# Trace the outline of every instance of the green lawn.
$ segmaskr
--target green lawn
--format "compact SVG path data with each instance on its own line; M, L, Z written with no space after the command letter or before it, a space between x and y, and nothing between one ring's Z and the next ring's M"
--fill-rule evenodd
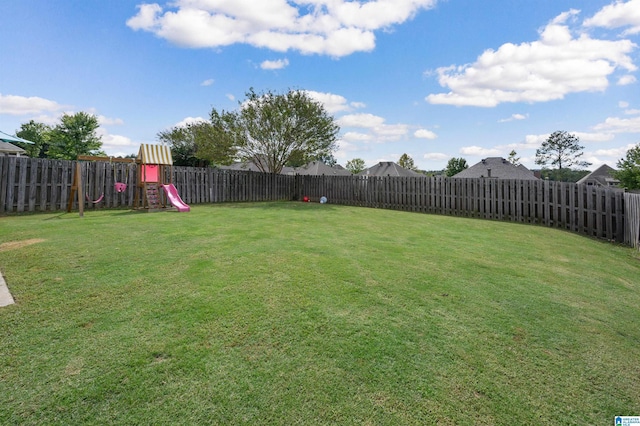
M528 425L613 424L614 415L640 415L640 253L636 250L542 227L383 210L304 203L252 203L196 206L188 213L143 213L120 211L33 215L0 217L0 268L17 304L0 309L0 424L78 425L191 424L369 424L373 425L474 424Z

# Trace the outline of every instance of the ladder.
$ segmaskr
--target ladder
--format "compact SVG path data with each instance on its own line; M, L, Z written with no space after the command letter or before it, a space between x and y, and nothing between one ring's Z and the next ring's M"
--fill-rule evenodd
M145 186L145 195L147 203L149 209L161 209L159 189L157 183L147 183Z

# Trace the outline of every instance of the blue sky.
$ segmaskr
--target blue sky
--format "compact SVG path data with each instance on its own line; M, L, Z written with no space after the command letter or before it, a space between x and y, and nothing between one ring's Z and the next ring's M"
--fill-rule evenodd
M451 157L464 157L470 165L488 156L507 156L513 148L526 166L534 169L535 150L552 131L563 130L576 134L585 148L584 158L593 163L592 169L604 163L612 165L640 140L640 0L383 0L361 1L331 0L185 0L149 2L122 0L1 0L0 5L0 130L12 134L30 119L54 125L62 114L83 111L99 116L104 150L111 155L136 153L140 143L157 143L156 133L191 120L206 118L212 109L235 109L247 90L286 92L290 89L305 90L324 105L341 126L339 148L335 155L340 164L361 157L369 167L380 161L396 161L406 152L422 170L442 169Z

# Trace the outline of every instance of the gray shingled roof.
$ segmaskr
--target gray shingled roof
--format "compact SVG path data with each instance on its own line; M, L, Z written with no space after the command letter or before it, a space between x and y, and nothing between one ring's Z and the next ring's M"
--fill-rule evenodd
M228 170L251 171L260 172L261 170L252 162L237 162L230 165L222 165L218 167L221 169Z
M424 175L408 169L404 168L393 162L379 162L378 164L367 169L357 174L359 176L382 176L419 177Z
M453 176L455 178L485 178L508 179L531 180L538 180L534 173L522 165L515 166L505 159L501 157L489 157L482 160L478 163Z
M620 182L612 176L614 171L615 173L615 169L605 164L604 164L586 176L581 179L576 183L581 184L589 184L608 187L611 186L615 186Z
M27 152L25 150L8 142L0 141L0 155L23 155Z
M345 169L340 165L330 166L320 161L314 161L306 165L295 169L294 169L291 174L308 175L313 175L317 176L321 175L344 176L348 176L352 173Z

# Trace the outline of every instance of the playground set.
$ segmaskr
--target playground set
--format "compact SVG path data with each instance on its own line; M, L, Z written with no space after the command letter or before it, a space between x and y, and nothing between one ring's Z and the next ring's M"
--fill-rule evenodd
M73 178L67 211L71 212L76 193L80 217L83 216L85 201L95 204L100 203L104 198L104 192L94 200L90 197L83 184L82 161L98 161L114 163L135 163L137 167L137 176L135 188L133 205L135 209L145 209L150 212L168 209L166 200L179 212L190 212L190 206L183 202L173 182L173 161L169 147L149 144L141 144L137 159L125 158L117 158L97 156L78 156ZM126 191L129 177L129 169L127 169L123 182L116 179L115 168L114 170L114 190L119 193Z

